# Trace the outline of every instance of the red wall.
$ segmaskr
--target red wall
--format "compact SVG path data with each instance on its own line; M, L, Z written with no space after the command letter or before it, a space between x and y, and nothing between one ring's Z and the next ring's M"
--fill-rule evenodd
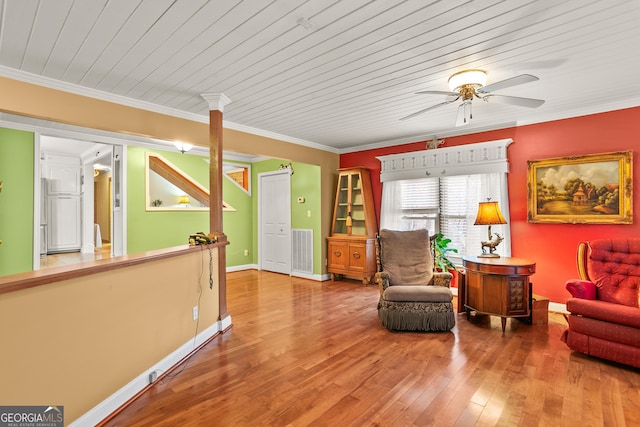
M576 247L580 241L608 237L640 236L640 226L637 218L631 225L579 224L536 224L527 222L527 161L569 156L631 150L635 152L640 145L638 126L640 122L640 107L574 118L448 138L443 147L483 142L512 137L513 142L508 148L510 171L508 178L511 222L512 256L535 260L537 264L536 272L532 277L534 293L546 296L553 302L564 303L569 296L564 287L566 280L577 277L575 258ZM344 154L340 155L340 167L365 167L371 170L374 199L378 221L380 212L381 184L379 179L380 163L375 156L422 150L426 149L424 141L408 144ZM640 205L634 193L633 210L636 215L640 214ZM640 176L640 168L636 159L633 168L633 176Z

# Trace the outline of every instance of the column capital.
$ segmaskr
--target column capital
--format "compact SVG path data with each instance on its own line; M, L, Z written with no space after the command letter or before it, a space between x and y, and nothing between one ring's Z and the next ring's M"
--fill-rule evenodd
M200 96L208 102L210 111L217 110L223 112L224 107L232 101L222 93L205 93Z

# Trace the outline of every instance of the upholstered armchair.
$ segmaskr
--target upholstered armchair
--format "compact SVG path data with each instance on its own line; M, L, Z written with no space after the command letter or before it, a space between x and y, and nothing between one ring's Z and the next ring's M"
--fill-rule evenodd
M565 285L572 297L567 300L566 307L570 313L567 317L568 327L561 338L572 350L640 368L640 238L595 239L594 241L579 243L577 254L578 279L568 280Z
M378 271L375 278L380 290L380 299L378 305L378 315L383 325L390 330L415 331L448 331L455 326L455 321L450 284L453 275L448 272L434 272L432 255L428 230L396 231L382 229L377 237Z

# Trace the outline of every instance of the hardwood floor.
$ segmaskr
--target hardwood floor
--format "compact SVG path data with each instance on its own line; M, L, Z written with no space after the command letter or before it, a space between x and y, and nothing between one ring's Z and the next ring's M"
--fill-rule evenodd
M457 326L449 333L392 333L382 327L377 318L378 288L362 286L359 281L318 282L252 270L227 274L228 305L234 328L213 340L184 364L177 368L104 425L113 426L512 426L640 426L640 371L571 352L559 338L566 325L562 314L550 314L549 325L531 326L510 318L503 336L499 318L456 316Z

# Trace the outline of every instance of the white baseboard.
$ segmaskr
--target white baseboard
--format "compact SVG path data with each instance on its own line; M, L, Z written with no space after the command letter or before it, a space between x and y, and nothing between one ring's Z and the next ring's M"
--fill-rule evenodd
M302 272L292 271L290 276L297 277L313 280L316 281L322 281L322 275L312 274Z
M568 313L567 309L566 308L566 304L565 304L550 302L549 305L549 310L547 311L553 312L564 313Z
M330 276L328 274L324 275L311 274L297 271L293 271L289 274L294 277L298 277L312 280L319 281L329 280ZM241 265L236 266L226 267L226 272L234 272L248 270L253 270L251 269L259 270L259 266L256 264L247 264Z
M245 270L258 269L258 265L256 264L246 264L244 265L240 265L236 266L226 267L226 272L232 272L241 271Z
M149 375L155 371L159 376L170 369L186 356L210 338L231 326L231 315L217 322L185 343L173 352L147 370L141 373L133 380L73 422L68 426L77 427L94 426L106 418L142 390L149 385Z

